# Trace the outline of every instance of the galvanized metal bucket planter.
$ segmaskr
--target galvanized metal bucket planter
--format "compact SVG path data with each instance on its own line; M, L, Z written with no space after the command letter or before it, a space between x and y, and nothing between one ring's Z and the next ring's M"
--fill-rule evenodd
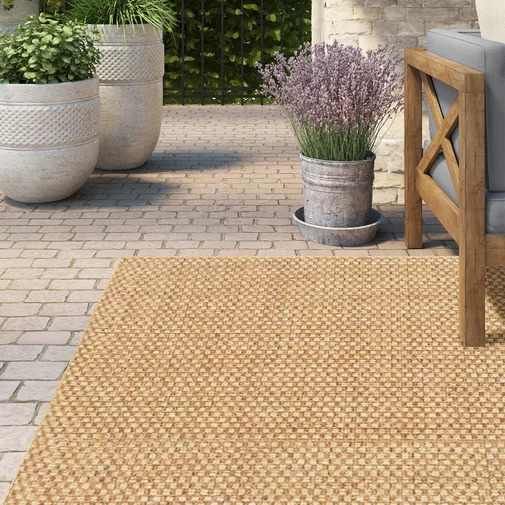
M304 188L304 207L297 210L292 217L306 240L315 241L326 245L343 246L357 246L362 245L374 239L382 219L381 215L372 208L374 169L375 155L371 152L366 159L357 161L332 161L313 159L301 155L301 169Z
M304 214L306 223L326 227L358 227L366 224L372 204L372 194L373 188L375 155L371 153L367 159L359 161L331 161L312 159L301 155L301 168L304 187Z
M97 26L101 36L99 46L103 59L96 70L100 81L101 118L100 135L100 152L98 168L109 170L122 170L140 167L150 158L159 138L161 126L163 96L164 50L161 31L148 24L123 26L107 25Z
M1 1L0 4L0 33L12 32L19 24L25 22L27 18L33 15L37 15L39 12L39 0L16 0L13 7L8 10L1 6Z

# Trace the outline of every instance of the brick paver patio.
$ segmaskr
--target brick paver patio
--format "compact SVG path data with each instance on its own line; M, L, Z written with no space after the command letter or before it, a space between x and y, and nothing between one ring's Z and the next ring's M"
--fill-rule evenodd
M381 206L387 222L376 242L364 248L347 249L327 247L304 241L291 222L290 215L301 203L301 190L296 145L286 122L275 107L198 107L175 107L166 108L160 142L152 161L146 166L136 171L95 174L79 194L68 200L56 204L29 206L3 200L0 205L0 504L62 374L78 343L80 334L118 259L125 256L228 256L360 255L455 254L454 245L431 216L426 216L427 250L406 251L402 239L403 208L391 206Z

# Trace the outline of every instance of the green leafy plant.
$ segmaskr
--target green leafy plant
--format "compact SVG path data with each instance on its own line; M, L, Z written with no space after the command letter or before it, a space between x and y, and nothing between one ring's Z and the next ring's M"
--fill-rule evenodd
M77 81L93 77L99 60L99 52L95 45L96 35L92 33L86 25L76 21L41 14L37 17L32 17L25 23L19 26L13 33L0 36L0 83L38 84Z
M278 51L290 55L311 37L311 0L272 0L261 2L257 0L201 0L177 0L176 4L180 27L174 35L175 41L166 40L165 100L169 103L246 103L260 100L259 88L261 81L256 64L270 62Z
M173 8L168 0L71 0L69 3L69 12L71 16L78 20L91 24L111 24L120 25L143 24L149 24L166 32L172 32L176 23L176 17Z

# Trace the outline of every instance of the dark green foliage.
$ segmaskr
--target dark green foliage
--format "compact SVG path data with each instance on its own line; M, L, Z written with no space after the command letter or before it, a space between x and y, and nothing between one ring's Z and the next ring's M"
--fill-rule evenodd
M277 51L289 55L310 39L310 22L311 0L263 0L263 10L259 0L184 0L184 11L182 7L182 0L177 0L177 9L179 20L176 36L166 38L167 53L166 57L165 100L169 103L242 103L259 101L260 78L256 67L259 62L270 62Z
M76 21L50 17L41 13L40 16L31 18L25 23L21 25L11 34L0 36L0 83L33 84L39 84L85 80L93 76L99 60L99 52L95 45L95 37L86 26Z

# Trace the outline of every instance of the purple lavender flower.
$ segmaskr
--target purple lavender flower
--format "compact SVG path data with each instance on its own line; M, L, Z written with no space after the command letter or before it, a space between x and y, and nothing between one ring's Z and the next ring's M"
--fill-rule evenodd
M291 121L304 155L314 158L343 161L363 159L375 149L379 134L385 123L403 108L403 81L398 58L391 49L381 47L377 50L364 52L361 48L334 43L330 44L307 45L292 57L288 58L281 54L277 55L274 62L258 68L263 79L262 92L283 108Z

